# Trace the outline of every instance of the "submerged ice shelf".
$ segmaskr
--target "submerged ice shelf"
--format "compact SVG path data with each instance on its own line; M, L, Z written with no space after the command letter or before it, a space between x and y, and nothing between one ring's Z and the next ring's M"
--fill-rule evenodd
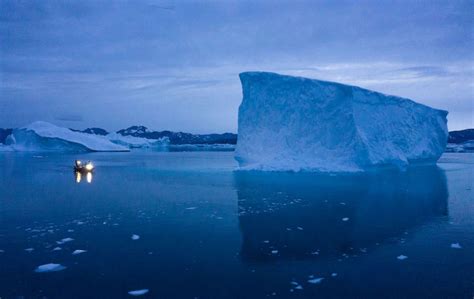
M376 167L386 166L403 168L413 163L435 163L445 150L448 133L447 128L446 111L434 109L407 99L383 94L354 86L264 72L245 72L240 75L243 92L243 100L239 108L238 131L238 139L235 157L242 169L264 170L342 172L364 171Z

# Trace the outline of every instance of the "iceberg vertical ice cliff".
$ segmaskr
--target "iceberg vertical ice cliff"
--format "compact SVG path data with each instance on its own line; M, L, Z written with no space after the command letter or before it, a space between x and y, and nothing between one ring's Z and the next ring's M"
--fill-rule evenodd
M243 99L239 109L238 128L238 138L235 157L241 169L340 172L362 171L377 167L394 166L402 169L412 163L435 163L444 151L447 141L447 112L431 108L408 99L383 94L354 86L264 72L246 72L240 74L243 92Z

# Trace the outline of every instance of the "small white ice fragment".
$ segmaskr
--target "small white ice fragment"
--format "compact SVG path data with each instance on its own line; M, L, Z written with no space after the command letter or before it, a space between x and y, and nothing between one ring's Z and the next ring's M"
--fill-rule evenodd
M25 251L30 252L34 251L34 248L28 248L24 249Z
M314 284L318 284L321 283L324 278L316 278L308 280L308 283Z
M50 264L46 264L38 266L35 270L35 272L39 273L52 272L60 271L66 269L66 267L61 265L62 264L48 263Z
M134 233L131 237L132 240L136 240L140 239L140 236L135 234Z
M278 250L272 250L271 253L273 254L277 254L278 252Z
M335 273L332 273L331 276L333 277L335 277L339 274Z
M62 240L58 241L55 242L58 244L62 244L73 241L74 239L67 237L69 238L63 238Z
M301 290L304 288L300 285L299 285L294 288L300 290Z
M344 221L344 222L349 220L349 218L348 217L344 217L343 219L342 217L342 221Z
M452 243L451 246L451 248L457 249L461 249L463 247L458 243Z
M55 249L54 247L52 251L59 251L63 249L60 247L55 247Z
M196 207L190 207L186 208L186 210L194 210L198 208Z
M147 289L143 289L139 290L129 291L128 294L134 296L140 296L145 294L149 292L149 290Z
M87 250L83 250L77 249L79 250L74 250L72 253L72 255L76 255L87 252Z
M301 227L297 227L298 230L303 230L303 228Z
M263 243L269 243L269 240L264 240Z
M396 258L399 260L404 260L408 258L408 257L404 255L400 255Z

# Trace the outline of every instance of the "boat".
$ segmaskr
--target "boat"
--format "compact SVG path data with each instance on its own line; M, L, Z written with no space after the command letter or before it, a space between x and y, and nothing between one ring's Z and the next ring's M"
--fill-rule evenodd
M89 161L85 163L81 163L83 162L79 160L76 160L74 166L74 170L77 172L84 173L88 173L93 172L95 168L93 164Z

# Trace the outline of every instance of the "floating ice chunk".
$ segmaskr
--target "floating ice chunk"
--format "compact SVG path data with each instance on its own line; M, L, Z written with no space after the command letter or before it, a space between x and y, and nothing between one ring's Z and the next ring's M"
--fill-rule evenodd
M128 294L134 296L140 296L145 294L149 292L149 289L141 289L139 290L129 291Z
M444 151L448 138L446 111L439 110L420 104L408 99L386 95L354 86L264 72L246 72L239 75L242 85L243 99L239 108L238 123L238 138L235 156L242 170L256 170L296 171L303 170L329 172L346 172L363 171L378 167L392 166L403 169L412 163L421 162L434 164Z
M451 246L451 248L457 249L461 249L463 247L458 243L452 243Z
M265 240L262 242L268 244L270 241L269 240Z
M335 277L339 274L335 273L332 273L331 276L333 277Z
M299 285L295 287L295 289L300 290L301 290L304 288L300 285Z
M60 271L66 269L66 267L61 265L62 264L49 263L47 264L41 265L36 268L35 271L35 272L40 273L51 272L55 272Z
M79 250L74 250L72 253L72 255L76 255L87 252L87 250L83 250L77 249Z
M60 247L55 247L55 249L54 247L52 251L59 251L63 249Z
M56 243L60 245L68 242L74 241L74 239L69 237L68 238L64 238L61 240L60 241L56 241Z
M277 254L278 252L278 250L272 250L271 253L273 254Z
M34 251L34 248L28 248L24 249L25 251L30 252Z
M0 253L4 253L5 251L0 249Z
M347 221L350 219L348 217L344 217L343 219L342 217L342 221L346 222Z
M399 260L404 260L408 258L408 257L404 255L400 255L396 258Z
M324 278L312 278L314 279L310 279L309 278L308 283L314 284L318 284L321 283Z
M132 240L139 240L140 238L140 236L135 234L134 233L131 237Z
M198 208L196 207L190 207L186 208L186 210L194 210Z

